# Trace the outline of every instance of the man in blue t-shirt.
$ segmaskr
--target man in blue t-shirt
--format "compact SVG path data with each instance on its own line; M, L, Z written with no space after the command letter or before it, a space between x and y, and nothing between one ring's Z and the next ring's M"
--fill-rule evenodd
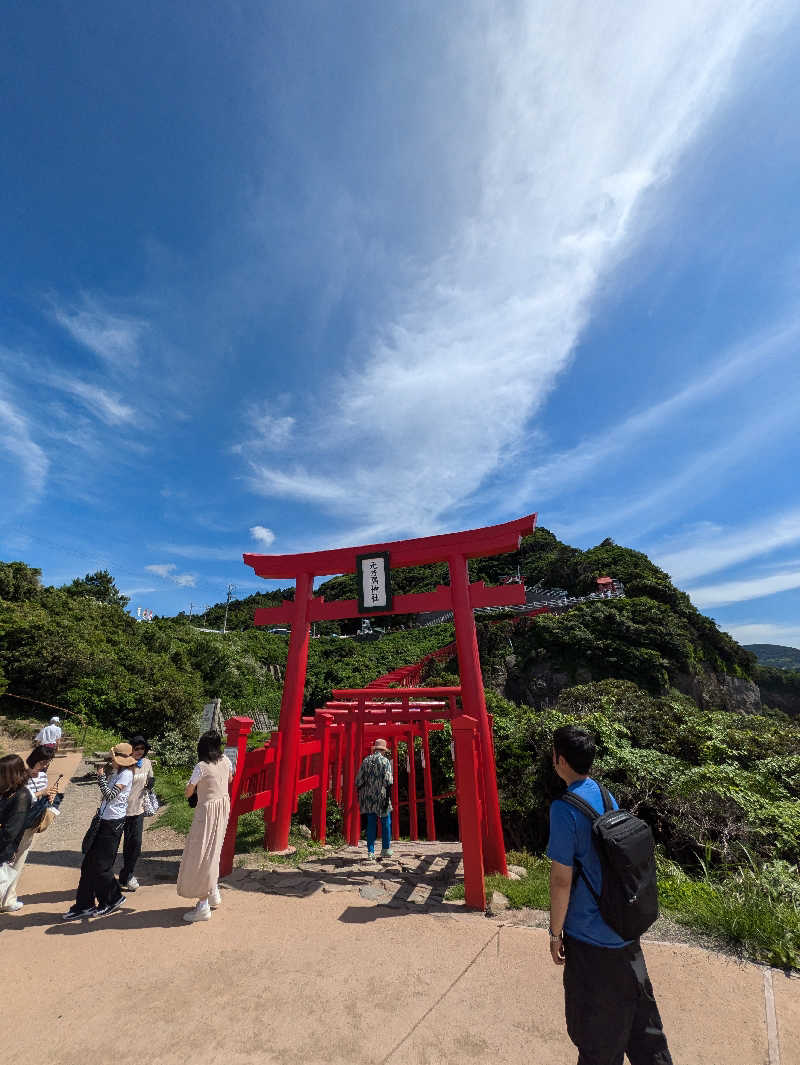
M566 803L555 799L550 809L550 836L546 854L552 859L550 878L550 949L554 963L564 966L565 1011L568 1034L579 1050L578 1065L622 1065L626 1052L632 1065L673 1065L639 941L624 941L602 918L597 903L582 877L574 875L579 864L598 896L602 887L602 867L592 839L590 818ZM573 726L564 726L554 732L552 757L555 772L567 784L567 790L588 802L600 815L604 810L599 785L588 775L595 755L595 741L587 731ZM612 795L614 809L619 807Z

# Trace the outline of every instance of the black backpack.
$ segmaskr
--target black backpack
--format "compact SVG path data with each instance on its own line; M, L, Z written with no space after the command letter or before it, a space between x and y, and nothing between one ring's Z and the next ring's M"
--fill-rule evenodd
M637 939L659 916L654 840L650 826L626 810L614 810L610 795L604 786L599 784L605 810L601 815L586 801L567 791L560 799L587 816L591 820L593 842L600 859L602 870L602 883L600 896L595 892L579 861L575 859L576 868L597 903L603 920L625 940Z

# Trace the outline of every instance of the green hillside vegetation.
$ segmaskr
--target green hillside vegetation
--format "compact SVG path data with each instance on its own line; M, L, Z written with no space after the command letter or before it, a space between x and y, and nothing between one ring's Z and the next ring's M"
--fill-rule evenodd
M759 666L796 671L800 671L800 649L788 646L768 644L745 645L745 649L756 656Z

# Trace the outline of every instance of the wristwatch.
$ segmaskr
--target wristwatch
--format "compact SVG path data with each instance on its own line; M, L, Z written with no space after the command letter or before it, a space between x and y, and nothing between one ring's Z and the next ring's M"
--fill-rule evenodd
M557 935L553 931L551 926L548 930L551 942L563 940L563 928Z

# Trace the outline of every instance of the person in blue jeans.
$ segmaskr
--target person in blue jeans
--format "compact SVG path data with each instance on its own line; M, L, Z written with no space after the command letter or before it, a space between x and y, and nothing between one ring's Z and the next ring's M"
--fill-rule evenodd
M673 1065L639 940L625 941L603 920L597 903L581 877L573 874L578 862L599 896L602 884L602 866L592 840L591 824L587 816L556 798L550 808L550 835L546 854L552 859L550 878L550 952L555 965L564 966L565 1011L568 1035L579 1051L578 1065L622 1065L626 1054L631 1065ZM595 754L595 740L589 732L568 724L553 733L552 756L554 770L570 792L589 803L600 815L604 808L599 786L589 775ZM614 809L619 809L616 800L611 796Z
M361 813L367 815L367 850L369 858L374 859L378 818L381 823L382 849L380 857L391 857L391 790L393 783L393 773L392 764L388 756L388 747L386 739L378 738L373 745L372 752L364 758L356 778L356 787Z

